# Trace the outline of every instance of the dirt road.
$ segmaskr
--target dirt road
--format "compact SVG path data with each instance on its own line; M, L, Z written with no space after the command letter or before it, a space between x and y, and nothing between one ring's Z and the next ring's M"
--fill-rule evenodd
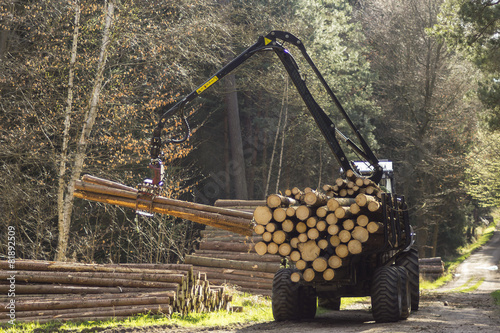
M392 323L379 324L374 322L370 312L370 303L358 304L348 309L337 311L331 311L317 315L313 321L303 322L270 322L254 324L246 324L234 327L213 327L193 330L184 328L162 327L150 328L139 330L109 330L110 333L133 332L133 333L144 332L152 333L169 332L185 333L190 332L235 333L251 333L262 332L285 333L303 332L312 333L326 333L339 332L352 333L357 332L376 333L389 332L393 333L402 332L427 332L431 333L448 332L458 333L473 332L500 332L500 308L495 306L491 297L491 291L500 290L500 274L498 268L500 264L500 231L497 231L491 241L462 264L457 271L456 278L445 287L435 291L423 293L421 297L420 310L412 313L408 320Z

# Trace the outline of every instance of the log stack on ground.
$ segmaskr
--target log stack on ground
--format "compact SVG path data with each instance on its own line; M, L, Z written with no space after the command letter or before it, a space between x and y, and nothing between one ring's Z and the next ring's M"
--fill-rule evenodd
M419 269L421 277L425 279L429 279L433 280L438 278L442 276L445 272L444 263L440 257L434 257L430 258L419 258Z
M6 306L10 300L7 293L11 287L7 278L15 276L16 321L36 321L45 322L53 320L98 320L127 317L143 313L159 314L167 316L175 312L183 315L193 312L206 312L227 309L230 305L230 296L224 293L224 287L211 285L204 274L196 273L191 265L173 264L143 265L139 264L121 265L103 265L21 260L16 260L14 271L7 261L0 261L0 295L0 313L8 311ZM1 316L0 322L7 321L8 316Z
M345 267L353 256L380 248L385 243L382 201L382 190L370 180L356 177L352 174L347 174L348 180L338 178L334 185L325 185L322 192L307 188L302 190L295 188L285 191L285 196L273 194L268 197L265 205L257 207L254 212L255 232L261 235L261 240L253 246L259 255L277 254L290 259L299 271L292 274L292 281L328 281L334 279L337 274L342 274L341 267Z
M186 257L185 262L193 265L195 272L204 272L212 283L234 285L239 291L260 295L271 296L273 278L280 266L281 256L269 254L260 257L255 250L255 244L261 240L261 236L255 233L251 236L243 237L234 233L212 227L207 227L202 232L199 248L193 254ZM226 207L237 210L241 208L254 210L257 206L266 204L265 200L216 200L215 207Z
M240 210L229 209L222 207L216 207L157 196L142 192L134 188L119 183L88 175L84 175L81 181L76 181L74 196L79 198L131 208L137 211L165 214L189 220L198 223L215 227L237 233L243 235L251 235L253 226L252 221L252 213Z

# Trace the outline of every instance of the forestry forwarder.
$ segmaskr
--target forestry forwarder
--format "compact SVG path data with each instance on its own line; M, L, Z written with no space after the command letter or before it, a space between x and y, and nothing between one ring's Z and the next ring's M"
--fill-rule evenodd
M273 283L272 308L275 320L289 320L312 319L315 315L318 297L322 301L328 303L331 309L339 310L341 297L354 297L371 296L373 316L379 322L397 321L408 317L411 310L417 310L419 305L419 277L418 252L413 246L414 234L410 225L404 198L384 192L382 199L384 228L383 233L384 240L381 247L353 256L349 264L341 268L342 274L330 281L292 282L290 278L295 268L283 268L276 273ZM268 35L259 37L258 41L235 58L203 84L166 111L159 109L161 116L157 126L154 130L150 148L151 158L150 167L153 171L153 179L146 180L142 187L142 191L154 194L162 184L163 166L161 159L162 133L166 121L172 116L177 114L182 117L186 135L179 139L169 139L166 143L182 143L190 137L190 127L184 112L186 105L215 83L231 72L257 52L273 50L281 61L338 162L344 171L352 170L356 176L362 177L354 163L347 158L339 143L337 136L371 167L372 173L366 177L378 184L383 174L383 170L374 154L307 53L301 41L291 33L280 31L272 31ZM360 147L338 130L332 121L314 99L304 80L294 59L288 50L284 47L285 42L292 44L300 50L302 55L312 69L359 142Z

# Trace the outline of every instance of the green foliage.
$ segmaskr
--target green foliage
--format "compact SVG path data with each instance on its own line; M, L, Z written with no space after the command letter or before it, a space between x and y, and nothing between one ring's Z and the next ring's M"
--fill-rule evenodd
M455 56L441 40L425 32L436 23L440 2L416 1L390 1L374 0L366 3L362 8L363 25L372 51L370 57L372 68L379 76L374 85L375 96L383 112L376 120L376 136L381 145L380 156L394 161L395 169L396 192L406 196L410 207L410 217L414 224L417 235L417 243L422 256L445 253L464 243L461 228L471 220L465 217L469 210L466 200L466 192L458 186L464 178L465 161L463 157L472 145L477 122L475 105L463 97L475 87L475 73L472 67ZM452 230L457 237L445 239L447 231ZM430 253L425 253L429 247L435 249Z
M467 171L467 177L464 183L466 189L469 194L481 207L498 207L500 204L500 162L498 159L500 152L500 134L496 133L486 132L481 131L479 134L477 144L468 155L469 167Z
M481 1L477 0L446 0L443 4L438 20L438 24L431 30L435 35L441 37L451 46L474 62L484 74L478 93L484 106L489 109L488 122L492 130L500 130L500 110L499 106L500 93L498 77L500 70L500 40L498 31L500 27L500 9L498 1L494 0Z

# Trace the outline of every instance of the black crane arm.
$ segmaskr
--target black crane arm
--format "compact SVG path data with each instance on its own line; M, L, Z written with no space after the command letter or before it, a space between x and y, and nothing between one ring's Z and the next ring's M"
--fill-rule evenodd
M296 37L288 32L278 31L272 31L268 35L259 37L257 42L244 51L211 77L203 84L166 111L158 110L161 114L158 124L153 133L150 150L153 170L156 165L161 164L159 157L161 153L161 133L166 121L175 114L179 113L184 119L184 125L186 129L186 134L182 139L174 140L170 139L166 142L178 143L186 141L190 134L189 125L183 113L185 106L211 86L235 69L256 53L262 51L274 51L283 64L286 70L338 162L344 171L351 170L358 174L354 165L348 160L337 139L336 135L340 136L345 143L372 166L373 172L368 178L378 183L382 177L383 171L375 155L351 120L335 95L321 74L308 54L302 42ZM333 122L315 100L311 94L305 82L302 78L298 67L293 57L283 45L284 41L290 43L297 47L322 84L328 94L359 141L360 147L338 130Z

